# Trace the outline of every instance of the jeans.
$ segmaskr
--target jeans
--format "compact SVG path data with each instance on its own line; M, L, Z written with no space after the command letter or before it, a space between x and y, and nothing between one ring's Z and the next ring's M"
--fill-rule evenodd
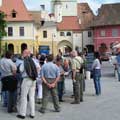
M7 107L8 103L8 91L2 91L2 95L3 105L5 107Z
M99 69L97 69L93 71L93 75L94 85L96 93L96 95L100 95L101 93L101 86L100 82L101 72Z
M118 77L118 81L120 81L120 67L117 67L117 71Z
M59 100L62 100L64 88L64 81L59 81L57 85L58 93Z

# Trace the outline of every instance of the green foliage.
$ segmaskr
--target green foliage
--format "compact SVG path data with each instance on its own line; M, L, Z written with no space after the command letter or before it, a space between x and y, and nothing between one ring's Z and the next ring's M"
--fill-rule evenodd
M3 37L7 35L5 29L5 28L7 25L5 18L6 16L4 12L0 11L0 55L1 53L1 42Z
M2 39L5 35L6 37L6 33L5 28L7 24L6 23L5 19L6 15L5 16L4 12L0 12L0 39Z

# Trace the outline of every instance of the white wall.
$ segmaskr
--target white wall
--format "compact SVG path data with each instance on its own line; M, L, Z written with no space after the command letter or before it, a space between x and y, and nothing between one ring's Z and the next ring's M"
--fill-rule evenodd
M7 40L12 40L10 39L15 40L21 40L24 39L22 40L26 39L30 39L31 40L32 39L33 41L34 37L34 26L32 22L26 22L28 23L22 22L13 22L15 23L9 22L7 25L6 30L8 33L8 27L13 27L13 36L8 36L3 38ZM19 33L19 27L24 27L24 36L20 36Z
M66 40L72 43L72 37L73 39L72 33L73 35L72 31L59 31L57 32L58 36L58 39L59 41ZM60 32L64 32L65 36L60 36ZM67 34L66 36L67 32L71 32L71 36L67 36Z
M62 16L77 16L77 2L75 1L70 1L66 2L68 1L63 1L62 4ZM67 6L67 7L66 8L66 6Z
M76 47L80 47L79 48L82 52L82 33L74 33L73 36L73 49L74 51Z
M93 31L91 30L85 30L87 31L83 31L83 47L86 47L86 45L93 45ZM88 31L91 31L92 35L91 37L88 37Z
M0 8L2 5L2 0L0 0Z
M56 22L61 22L62 20L62 5L55 5L54 8L55 6L54 10Z

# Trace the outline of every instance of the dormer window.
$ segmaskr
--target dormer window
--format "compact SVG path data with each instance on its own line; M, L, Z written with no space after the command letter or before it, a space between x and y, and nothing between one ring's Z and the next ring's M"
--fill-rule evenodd
M17 13L13 8L12 13L12 18L16 18L16 15Z

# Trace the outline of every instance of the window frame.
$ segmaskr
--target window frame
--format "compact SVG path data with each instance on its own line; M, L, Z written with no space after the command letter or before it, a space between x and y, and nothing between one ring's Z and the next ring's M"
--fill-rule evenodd
M88 37L92 37L92 32L90 31L88 31Z
M25 31L23 26L19 27L19 36L21 36L21 37L25 35ZM21 31L22 30L24 31Z
M67 36L72 36L71 32L67 32L66 35ZM70 33L70 34L69 35L69 33Z
M47 31L45 29L43 32L43 38L47 38Z
M119 35L119 30L117 29L112 29L112 37L118 37Z
M8 36L13 36L13 27L8 27Z
M65 36L65 32L61 31L63 32L60 32L60 36Z
M100 33L100 37L105 37L106 35L106 31L105 30L101 30Z

